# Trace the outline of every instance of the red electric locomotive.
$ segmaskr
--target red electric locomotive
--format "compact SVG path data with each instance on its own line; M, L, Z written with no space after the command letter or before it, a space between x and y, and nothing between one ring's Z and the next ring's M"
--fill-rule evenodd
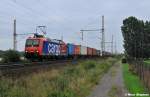
M45 59L51 58L49 59L56 58L62 58L67 57L67 45L61 40L51 39L43 37L45 36L35 34L34 37L30 37L26 40L25 51L25 57L28 59L36 59L40 60Z
M26 40L25 49L25 56L27 59L42 58L42 49L44 41L48 40L44 37L39 35L36 35L35 33L34 37L30 37Z

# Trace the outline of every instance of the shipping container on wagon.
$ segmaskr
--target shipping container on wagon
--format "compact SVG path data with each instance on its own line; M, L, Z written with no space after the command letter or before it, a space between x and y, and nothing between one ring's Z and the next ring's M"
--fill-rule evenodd
M92 48L88 47L87 48L87 55L91 56L92 54Z
M73 44L68 43L67 46L67 51L68 55L74 55L74 53L75 45Z
M81 55L87 55L87 47L86 46L82 46L81 44Z
M44 41L43 46L43 55L47 55L58 56L60 55L60 46L59 42L54 40L55 41L52 40L50 41Z
M62 56L66 56L67 54L67 44L62 41L60 41L60 55Z
M96 56L94 55L96 55L96 49L94 48L92 48L92 55Z
M75 55L80 55L81 53L81 45L75 45L74 54Z

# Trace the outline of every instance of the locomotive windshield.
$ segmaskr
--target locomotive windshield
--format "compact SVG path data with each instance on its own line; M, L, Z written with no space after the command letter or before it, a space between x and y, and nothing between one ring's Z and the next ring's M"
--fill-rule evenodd
M39 40L35 39L27 39L26 43L26 47L32 47L30 46L37 47L39 46Z

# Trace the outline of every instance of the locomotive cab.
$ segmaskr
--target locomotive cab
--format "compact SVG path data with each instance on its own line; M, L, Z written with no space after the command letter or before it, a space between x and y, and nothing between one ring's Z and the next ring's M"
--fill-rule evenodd
M40 55L41 57L42 53L42 48L43 42L45 38L41 37L37 37L33 36L35 37L30 37L26 40L25 47L25 56L27 59L31 58L29 59L39 58Z

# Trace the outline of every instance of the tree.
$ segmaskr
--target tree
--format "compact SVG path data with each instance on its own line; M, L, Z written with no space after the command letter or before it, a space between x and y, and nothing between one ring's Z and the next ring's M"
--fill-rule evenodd
M130 17L129 17L124 20L123 19L123 24L121 28L124 40L124 43L125 53L127 57L136 58L144 57L143 56L143 40L144 26L144 22L142 20L138 20L138 19L132 16Z
M144 27L144 37L143 35L144 39L143 47L144 53L143 51L145 58L149 58L150 56L150 22L148 21L146 21Z
M123 21L123 25L121 27L122 32L124 40L124 44L125 52L126 56L132 58L149 58L150 56L150 21L143 22L142 20L138 20L138 19L132 16L130 17L129 17L124 20Z

